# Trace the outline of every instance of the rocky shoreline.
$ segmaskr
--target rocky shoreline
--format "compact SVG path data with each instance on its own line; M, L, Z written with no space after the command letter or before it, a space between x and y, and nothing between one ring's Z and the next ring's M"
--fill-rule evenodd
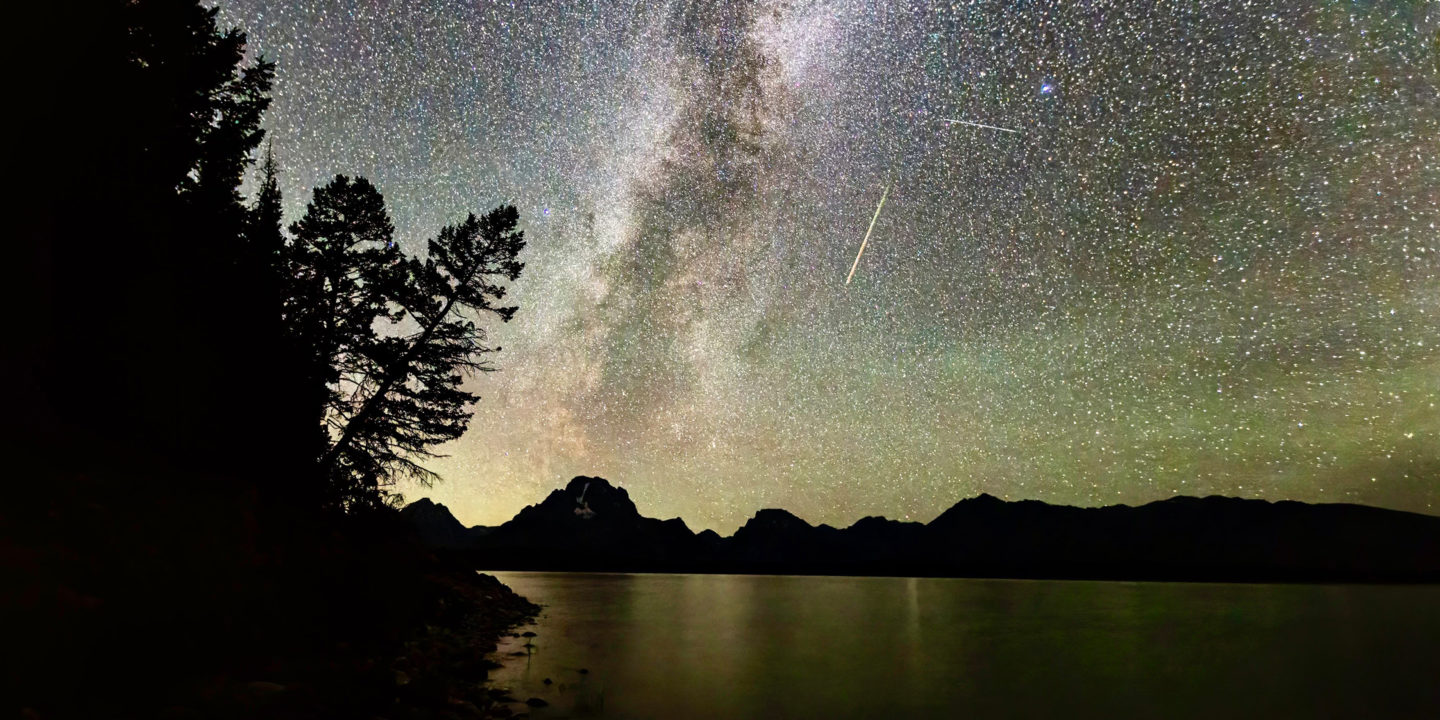
M405 651L393 664L397 717L482 718L509 718L517 715L504 692L487 686L488 672L499 666L490 658L502 636L534 619L541 608L515 592L491 575L476 573L471 578L451 577L447 605L456 608L438 624L427 624L414 639L406 643Z
M512 708L506 693L486 687L488 672L498 666L489 657L495 650L499 639L534 618L540 609L492 576L458 569L426 574L426 592L433 595L432 614L402 642L398 654L350 653L346 647L337 647L334 657L299 662L288 668L283 680L246 681L212 698L215 702L200 715L280 718L361 717L387 720L509 718L525 715Z

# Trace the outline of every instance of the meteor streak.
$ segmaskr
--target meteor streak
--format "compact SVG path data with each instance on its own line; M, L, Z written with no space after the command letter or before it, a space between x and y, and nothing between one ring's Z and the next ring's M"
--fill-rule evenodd
M853 277L854 272L863 253L869 238L888 194L888 190L893 183L893 179L884 189L882 196L865 235L856 258L847 276L846 283L848 285Z
M1019 130L1005 128L963 120L941 118L942 121L954 124L960 124L1012 133L1020 134Z

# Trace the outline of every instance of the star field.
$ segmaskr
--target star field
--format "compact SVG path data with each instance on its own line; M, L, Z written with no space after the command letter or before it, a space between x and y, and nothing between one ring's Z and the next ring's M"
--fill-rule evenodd
M761 507L784 507L810 521L846 525L867 514L922 520L977 492L1074 504L1141 503L1182 493L1361 503L1436 513L1440 495L1440 4L1420 1L890 2L859 0L772 2L260 2L224 2L221 19L249 30L251 49L279 63L275 99L267 119L292 220L315 186L337 173L365 175L384 193L403 244L413 252L442 225L506 201L518 205L529 242L512 324L494 329L500 370L471 381L482 396L469 432L432 465L447 480L425 491L468 524L499 524L575 474L602 475L628 488L642 512L728 533ZM850 285L845 277L885 187L889 195Z

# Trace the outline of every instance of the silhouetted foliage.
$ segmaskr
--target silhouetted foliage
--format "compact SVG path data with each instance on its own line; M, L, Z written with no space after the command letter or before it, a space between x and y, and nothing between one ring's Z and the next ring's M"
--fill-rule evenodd
M45 324L35 348L31 423L38 442L52 450L60 472L142 473L151 480L196 473L276 479L302 455L292 443L299 414L283 371L284 352L271 289L242 241L253 214L243 205L239 185L264 134L260 124L275 71L264 59L243 65L245 33L216 30L216 10L180 0L112 1L38 21L39 32L64 33L63 49L44 69L51 74L36 105L41 131L54 136L32 182L40 191L27 205L27 244L33 251L35 298Z
M491 369L480 358L495 350L484 345L485 331L474 322L474 314L484 310L508 321L516 308L495 306L505 292L495 279L515 280L522 267L515 257L524 245L515 208L500 208L480 220L471 215L463 224L445 228L429 245L428 259L405 258L394 241L394 230L379 192L366 179L340 176L316 191L304 217L292 226L293 241L285 253L288 287L284 315L288 334L303 350L303 376L316 425L324 428L327 446L319 459L335 500L344 505L383 503L385 490L397 475L430 482L434 476L418 462L433 455L432 446L462 435L470 416L468 405L477 398L460 388L465 372Z
M517 308L496 305L506 294L496 280L516 280L524 266L516 258L524 246L523 233L515 229L519 217L515 207L503 206L478 219L472 214L462 224L446 227L428 244L428 258L385 265L391 275L385 282L392 311L386 318L411 331L386 335L366 347L362 365L348 367L352 392L337 414L344 427L322 461L332 477L343 477L342 486L359 488L368 493L384 487L391 477L405 476L427 483L435 476L416 461L434 456L432 447L462 435L471 416L469 405L478 397L460 388L466 371L491 371L483 356L499 350L485 345L486 333L475 321L485 312L508 322Z
M7 648L22 662L10 698L44 717L244 716L219 689L270 673L297 678L310 703L322 695L342 704L304 716L370 715L393 700L390 663L418 626L498 595L468 585L474 574L453 572L411 544L391 513L328 513L337 506L374 505L383 495L327 483L323 459L346 426L327 434L321 425L335 371L318 367L312 351L334 338L305 332L302 301L326 295L310 264L325 265L285 238L278 165L267 151L253 205L243 202L240 186L265 135L260 125L274 73L268 61L244 62L245 34L215 28L216 12L193 0L102 0L82 5L43 3L27 6L18 41L27 67L16 75L18 182L14 232L7 261L19 324L2 348L11 378L2 434L23 468L0 510L6 569ZM383 203L370 191L385 239L352 270L374 284L377 323L353 326L360 371L404 370L404 378L424 376L410 363L448 360L425 349L396 355L409 316L400 303L431 292L396 287L423 266L390 246ZM382 432L364 424L355 447L374 447ZM464 420L447 414L437 437L451 437ZM404 416L378 402L366 417ZM408 436L395 447L425 449L425 442ZM427 409L445 398L423 396L414 407Z
M303 218L292 225L293 242L286 251L287 290L283 316L288 337L299 349L299 364L295 369L303 381L313 428L322 435L312 460L318 459L332 443L331 436L341 434L349 405L354 402L357 380L370 367L375 345L380 342L375 325L378 320L391 318L386 289L393 266L403 259L393 240L394 230L379 192L365 179L337 176L332 182L316 189ZM345 493L338 488L332 488L332 500Z
M305 418L291 383L275 293L267 294L267 272L243 240L252 214L241 199L240 183L264 134L260 126L274 72L268 61L243 64L245 35L215 27L216 11L191 0L111 0L80 5L39 3L26 8L21 42L32 41L22 82L25 109L15 139L25 177L18 198L20 273L28 314L15 403L7 397L6 435L45 466L24 476L0 511L6 541L30 562L5 574L21 591L23 637L6 637L26 663L25 691L63 703L141 683L126 672L160 676L186 669L197 650L207 650L212 669L228 644L276 615L260 608L270 588L239 591L275 574L265 563L312 526L277 508L318 506L312 448L299 443ZM294 585L272 596L295 598Z
M286 249L286 241L283 231L283 199L278 182L279 169L275 159L272 146L267 146L264 162L261 166L261 180L254 204L250 209L245 232L247 246L257 255L265 259L272 272L278 274L284 272L282 265L282 256Z
M483 310L507 319L514 308L494 307L504 292L493 281L519 275L514 209L447 229L432 243L430 259L409 259L397 248L381 196L367 181L340 179L322 189L286 240L276 158L267 151L254 204L244 204L239 186L265 136L260 124L275 71L268 61L244 63L245 33L216 30L216 10L187 0L114 0L96 4L90 13L55 12L40 24L71 50L47 56L47 79L34 82L37 127L58 137L38 163L22 232L34 290L22 293L38 308L20 360L27 375L13 436L58 458L57 473L141 474L150 480L194 485L196 474L242 479L267 497L315 508L375 500L396 475L432 478L419 464L436 445L462 433L473 396L459 388L464 371L487 368L478 358L489 351L474 313Z

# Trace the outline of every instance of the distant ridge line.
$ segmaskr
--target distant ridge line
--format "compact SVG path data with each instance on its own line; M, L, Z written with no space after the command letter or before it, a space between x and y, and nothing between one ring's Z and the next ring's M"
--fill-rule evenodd
M1006 501L986 493L957 502L927 524L867 516L842 529L810 523L783 509L762 509L728 538L709 530L696 534L680 519L660 520L641 516L626 491L602 478L580 476L498 527L464 527L444 506L422 498L401 510L425 543L484 568L502 570L636 571L1266 582L1440 582L1440 517L1352 504L1320 504L1211 496L1179 496L1135 506L1074 507L1032 500Z

